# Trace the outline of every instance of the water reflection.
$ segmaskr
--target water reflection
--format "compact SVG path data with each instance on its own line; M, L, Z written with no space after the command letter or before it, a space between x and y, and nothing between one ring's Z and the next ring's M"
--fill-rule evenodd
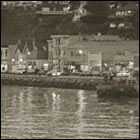
M62 89L46 88L22 87L14 86L2 86L1 91L1 123L2 139L15 138L23 138L27 139L32 138L32 139L37 138L45 139L52 138L56 139L58 138L73 139L71 138L80 139L89 138L93 139L98 138L106 139L115 138L133 138L135 139L139 137L139 100L135 99L127 100L128 99L120 100L108 100L106 99L102 100L98 98L95 91L75 90Z
M78 128L79 132L78 130L79 134L79 139L83 139L83 136L82 136L84 128L85 120L83 118L85 111L86 106L84 101L85 97L85 95L83 94L85 94L83 90L79 90L77 93L79 99L78 104L79 104L79 108L77 112L79 120L79 124Z

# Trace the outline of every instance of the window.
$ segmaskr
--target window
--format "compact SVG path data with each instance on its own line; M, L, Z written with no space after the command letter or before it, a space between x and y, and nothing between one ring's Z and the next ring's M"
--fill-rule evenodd
M118 28L122 28L125 27L125 23L120 23L118 26Z
M114 23L110 23L110 28L116 28L117 25Z
M63 51L63 54L66 55L66 53L67 52Z
M56 45L60 45L60 39L56 39Z
M72 50L70 53L70 56L74 56L74 54Z
M60 40L60 44L63 45L64 43L62 37Z
M55 8L54 6L53 11L56 11L56 7Z
M8 55L8 51L6 49L5 51L5 57L9 56Z
M60 4L68 4L70 2L66 1L59 1Z
M5 71L5 69L6 68L2 67L2 71Z

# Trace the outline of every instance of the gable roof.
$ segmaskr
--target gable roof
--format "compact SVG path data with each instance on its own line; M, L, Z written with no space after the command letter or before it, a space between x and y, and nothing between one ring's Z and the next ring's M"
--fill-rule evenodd
M20 40L20 38L17 43L18 46L16 50L18 50L19 48L20 52L25 53L26 49L30 50L28 51L33 51L34 47L38 50L36 51L47 51L47 43L46 43L41 40L33 39L34 38L30 39L32 38L28 39L25 40L25 39Z
M25 44L25 40L18 39L17 43L17 47L16 51L19 49L22 54L22 52Z

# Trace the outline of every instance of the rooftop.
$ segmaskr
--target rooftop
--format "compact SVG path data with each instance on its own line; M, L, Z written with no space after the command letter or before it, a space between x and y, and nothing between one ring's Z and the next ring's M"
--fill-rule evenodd
M138 53L139 51L139 41L128 41L112 42L96 42L91 41L87 42L82 42L72 45L69 46L69 48L74 49L74 48L77 49L81 48L82 50L82 48L85 49L90 49L90 52L93 53L97 53L104 52L102 53L116 52L120 52L129 51L133 53Z

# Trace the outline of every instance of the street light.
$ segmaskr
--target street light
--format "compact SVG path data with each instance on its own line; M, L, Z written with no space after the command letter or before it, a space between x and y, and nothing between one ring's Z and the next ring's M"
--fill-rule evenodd
M15 59L12 59L12 62L15 62Z
M131 12L129 9L128 13L130 14Z
M79 54L83 54L83 51L81 50L79 50Z
M32 53L28 52L26 53L29 55Z

